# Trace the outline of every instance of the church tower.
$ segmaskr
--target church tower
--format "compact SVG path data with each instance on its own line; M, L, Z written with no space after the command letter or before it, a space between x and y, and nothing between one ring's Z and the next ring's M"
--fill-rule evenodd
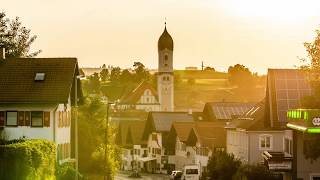
M161 107L161 111L174 111L174 86L173 65L173 46L174 48L173 40L169 33L167 31L166 26L165 24L165 28L163 32L158 41L158 76L157 83L159 102Z

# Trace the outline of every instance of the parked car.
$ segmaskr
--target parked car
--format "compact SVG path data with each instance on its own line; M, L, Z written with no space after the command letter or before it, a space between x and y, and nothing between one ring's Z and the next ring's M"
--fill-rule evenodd
M185 166L184 167L183 172L181 178L183 180L200 180L200 176L201 174L199 165L187 165Z
M182 171L179 171L175 170L174 172L173 170L170 176L170 180L175 180L180 179L182 175Z

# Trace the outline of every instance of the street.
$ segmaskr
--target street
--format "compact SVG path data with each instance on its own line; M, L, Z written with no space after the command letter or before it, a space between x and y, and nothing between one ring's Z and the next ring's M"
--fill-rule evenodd
M125 172L120 172L116 175L115 180L126 180L130 179L133 180L131 179L146 180L169 180L169 175L157 174L144 174L146 173L141 174L142 178L129 178L129 173Z

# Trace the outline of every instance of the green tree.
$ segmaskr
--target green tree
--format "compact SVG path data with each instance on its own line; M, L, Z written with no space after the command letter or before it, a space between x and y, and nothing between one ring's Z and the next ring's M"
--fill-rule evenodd
M119 76L119 80L121 83L132 82L133 80L133 76L131 72L127 69L124 69L121 73L120 78Z
M104 82L107 81L109 76L109 72L108 69L104 68L103 68L100 73L101 82L102 81Z
M120 67L113 67L110 74L110 81L114 83L119 82L120 77L121 73L121 71Z
M105 161L104 154L106 125L105 120L106 122L107 109L106 105L101 102L101 98L98 96L93 97L88 97L85 101L83 105L79 107L79 139L82 141L79 144L79 166L80 172L91 174L93 173L102 175L104 171L103 169ZM120 156L120 149L115 145L114 140L114 132L111 126L108 129L108 153L107 170L112 177L116 172L119 166Z
M87 88L86 88L88 93L90 93L99 94L100 92L100 87L101 87L99 74L98 73L94 73L94 74L88 77L88 81Z
M310 63L301 67L306 73L312 89L314 93L310 96L303 97L301 100L302 106L305 108L314 108L318 109L320 106L320 30L316 30L316 35L315 39L311 42L308 42L304 43L304 45L308 54L307 58L303 59L302 60ZM320 156L320 135L313 134L315 135L308 135L308 138L305 138L305 142L304 152L305 158L312 160L310 161L317 160Z
M6 52L6 57L33 57L37 55L42 51L40 50L34 52L30 52L30 48L32 43L36 40L37 36L31 36L30 34L31 30L24 27L18 17L12 20L9 20L4 12L0 12L0 47L5 48Z
M241 164L242 163L231 154L227 154L226 152L222 152L218 151L213 153L208 162L207 168L208 170L208 177L213 180L231 180L232 178L236 173Z
M263 165L251 165L245 164L247 165L242 165L238 170L236 175L235 175L234 179L249 180L276 180L279 178L275 175Z
M136 82L140 82L144 80L149 81L150 79L150 74L149 72L141 62L134 62L134 65L133 65L135 73L135 78Z
M233 66L228 67L229 81L232 85L235 85L239 87L240 88L247 88L254 87L255 84L253 75L248 68L243 65L237 64Z

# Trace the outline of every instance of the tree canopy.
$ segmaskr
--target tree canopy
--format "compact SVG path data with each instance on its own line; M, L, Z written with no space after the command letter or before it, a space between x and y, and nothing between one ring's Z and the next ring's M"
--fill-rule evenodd
M32 44L33 44L37 37L36 35L30 35L31 30L23 26L21 21L20 21L19 17L14 18L16 19L11 20L8 18L6 18L6 14L4 12L0 12L0 46L1 48L5 48L6 52L6 57L10 58L11 57L33 57L37 55L41 52L41 50L33 51L35 52L30 52L30 48Z
M243 88L254 87L255 83L254 81L254 77L250 70L246 67L245 66L240 64L235 64L237 65L231 66L228 68L229 80L232 85L235 85L239 87L239 88Z

